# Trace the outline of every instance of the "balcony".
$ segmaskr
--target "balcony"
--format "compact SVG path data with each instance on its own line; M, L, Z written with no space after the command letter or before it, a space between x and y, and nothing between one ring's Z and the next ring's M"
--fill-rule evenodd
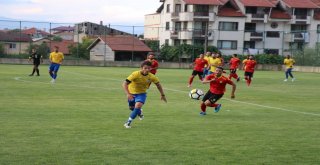
M291 20L291 24L310 24L311 22L311 16L303 15L293 15Z
M260 22L267 23L267 18L268 18L267 14L263 14L263 13L261 14L246 14L247 18L246 17L246 22Z
M308 32L303 32L299 33L295 32L296 33L286 33L284 37L284 41L287 42L308 42L310 41L310 37Z
M245 32L245 41L263 41L264 39L264 33L262 32Z

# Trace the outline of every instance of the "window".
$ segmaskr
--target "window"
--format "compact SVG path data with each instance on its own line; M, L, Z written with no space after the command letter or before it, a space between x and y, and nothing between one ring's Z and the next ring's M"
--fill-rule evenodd
M181 4L176 4L175 7L175 11L173 12L180 13L181 11Z
M237 49L237 41L222 40L218 40L218 48L221 49Z
M175 22L175 31L181 31L181 22Z
M187 40L182 40L183 44L187 44Z
M204 45L205 44L205 40L201 39L194 39L194 45Z
M255 41L244 41L244 49L250 49L248 48L254 49L255 47Z
M165 28L166 30L170 30L170 23L168 22L166 22L166 27Z
M256 14L257 12L257 7L246 7L246 14Z
M266 37L271 38L279 38L280 37L280 33L277 31L267 31L266 33Z
M219 30L224 31L237 31L238 29L238 22L219 22Z
M10 43L9 46L10 49L16 49L16 44L14 43Z
M295 50L303 50L304 48L304 42L292 42L289 44L290 48L290 49Z
M184 12L188 12L188 4L185 4L184 11Z
M183 30L186 31L188 30L188 22L183 22Z
M180 44L180 40L179 39L175 39L174 42L174 46L179 46Z
M266 49L263 51L267 54L279 55L279 50L277 49Z
M320 24L318 24L317 27L317 33L320 33Z
M256 30L256 24L254 23L245 23L245 32L255 32Z
M167 4L166 10L167 8L166 12L169 13L170 13L170 4Z
M209 6L207 5L195 5L194 8L194 12L209 12Z
M292 24L291 27L291 32L306 32L307 30L307 25Z
M165 45L169 45L169 39L165 39Z

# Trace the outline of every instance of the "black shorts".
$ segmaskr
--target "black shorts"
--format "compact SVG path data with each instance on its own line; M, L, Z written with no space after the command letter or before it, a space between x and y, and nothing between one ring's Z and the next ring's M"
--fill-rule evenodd
M40 64L40 62L33 62L33 65L39 66Z
M245 72L244 75L246 78L247 76L251 78L253 77L253 72Z
M238 69L230 69L230 73L235 74L237 70Z
M224 94L215 94L213 93L209 90L204 96L202 100L204 103L207 99L208 100L213 104L219 100Z
M192 74L193 76L197 75L202 76L204 74L202 73L204 72L200 71L193 70Z

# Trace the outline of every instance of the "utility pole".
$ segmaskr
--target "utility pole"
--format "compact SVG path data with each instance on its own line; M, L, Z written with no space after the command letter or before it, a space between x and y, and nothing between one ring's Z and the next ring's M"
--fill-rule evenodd
M204 53L207 52L208 46L208 22L206 22L205 29L205 42L204 49Z

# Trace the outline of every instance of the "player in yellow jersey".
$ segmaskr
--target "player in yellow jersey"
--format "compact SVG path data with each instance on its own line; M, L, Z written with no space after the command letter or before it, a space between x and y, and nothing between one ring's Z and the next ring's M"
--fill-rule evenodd
M141 109L145 102L147 97L147 92L146 92L151 82L155 84L159 91L161 95L160 99L166 102L167 102L163 89L160 83L158 77L151 73L150 74L151 66L152 65L150 61L144 61L141 65L141 69L138 71L133 72L132 74L128 76L126 80L123 82L122 86L127 96L130 111L131 110L132 111L127 122L124 124L125 128L131 128L131 124L134 119L138 116L142 119L143 115L141 112Z
M286 82L288 80L288 76L290 76L292 80L292 83L295 79L294 76L292 74L293 65L295 64L295 60L291 58L290 54L289 56L288 54L284 60L284 65L286 66L286 70L285 75L286 77L284 81Z
M209 75L210 66L209 65L211 60L212 62L213 57L212 59L212 53L208 51L208 53L207 51L204 57L205 61L206 59L208 63L208 65L205 65L205 67L203 71L203 77L202 75L203 79L206 75Z
M209 70L210 74L215 72L216 68L217 67L221 66L222 62L220 58L218 58L218 54L217 53L213 53L212 58L211 62L210 60L209 62L210 68L210 72Z
M60 47L56 46L54 47L54 51L50 53L49 60L50 60L49 73L51 77L52 78L51 83L55 83L57 76L58 71L60 67L60 65L61 65L64 58L64 56L62 52L59 52L59 48Z

